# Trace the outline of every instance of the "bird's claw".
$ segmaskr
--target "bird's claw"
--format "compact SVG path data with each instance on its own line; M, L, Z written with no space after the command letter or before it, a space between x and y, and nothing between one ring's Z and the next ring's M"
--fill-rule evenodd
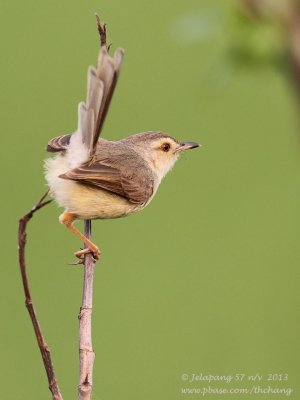
M81 249L73 254L78 258L78 261L69 263L67 264L71 266L83 265L85 262L85 255L88 254L92 254L93 258L94 263L95 262L99 259L100 253L100 252L99 248L95 246L96 247L92 249L88 248Z
M84 262L84 256L87 254L92 254L93 256L94 261L96 261L98 260L100 255L100 251L98 247L95 246L95 247L91 249L92 248L85 248L74 253L74 254L79 260L83 260Z
M74 266L83 265L84 263L84 258L79 259L77 262L68 263L69 266Z

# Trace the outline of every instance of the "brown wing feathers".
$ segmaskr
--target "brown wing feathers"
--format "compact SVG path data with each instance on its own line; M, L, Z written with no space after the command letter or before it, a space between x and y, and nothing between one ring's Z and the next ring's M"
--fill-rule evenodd
M107 159L90 164L82 165L78 168L69 171L64 174L60 175L60 178L74 180L81 183L104 189L118 195L128 199L131 203L142 204L147 202L153 193L153 178L151 170L143 165L138 168L134 168L128 163L127 168L123 168L123 163L122 156L118 157L115 157L107 163ZM108 165L114 161L115 166Z
M107 165L103 165L99 163L88 165L83 165L79 168L73 169L62 175L60 175L61 178L66 179L74 180L83 183L96 187L110 191L121 196L126 197L126 195L122 186L120 173L118 169Z

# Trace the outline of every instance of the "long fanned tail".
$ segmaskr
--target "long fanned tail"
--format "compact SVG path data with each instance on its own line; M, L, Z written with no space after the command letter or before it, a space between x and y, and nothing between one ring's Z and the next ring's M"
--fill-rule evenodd
M119 48L116 51L113 58L108 55L108 52L105 46L103 46L100 55L98 59L97 67L95 72L97 77L103 84L103 98L101 102L100 106L97 110L96 117L95 131L93 145L95 147L102 129L109 107L117 82L119 75L124 55L124 50ZM87 103L89 104L89 90L88 95Z
M106 46L102 46L98 59L97 67L89 67L88 72L88 83L86 104L82 101L78 107L78 130L72 135L66 135L54 138L49 142L46 150L50 152L58 152L66 150L73 135L80 136L82 142L89 157L91 158L95 151L112 98L120 72L124 54L123 48L117 49L113 57L109 56Z

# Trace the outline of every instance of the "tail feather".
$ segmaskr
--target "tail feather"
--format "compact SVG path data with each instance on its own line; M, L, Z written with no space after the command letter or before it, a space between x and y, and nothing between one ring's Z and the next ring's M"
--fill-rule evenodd
M92 152L94 151L99 137L101 133L103 126L110 104L117 82L119 76L124 54L123 49L117 49L115 53L113 58L109 56L108 52L105 46L102 46L98 61L96 70L96 74L99 79L103 84L103 95L102 100L100 106L97 111L96 115L97 115L94 135L93 148Z
M109 56L106 46L102 46L98 59L97 67L89 67L88 72L87 97L86 104L83 102L79 103L78 110L78 128L75 134L59 136L48 142L47 151L52 152L58 152L67 150L70 144L76 143L77 145L84 144L84 151L89 159L93 157L111 101L117 82L123 60L124 52L121 48L117 49L113 57ZM74 147L72 144L72 151L74 151ZM80 138L79 142L76 140ZM81 154L83 149L81 147Z
M103 82L99 79L97 75L96 70L93 66L90 66L88 70L88 85L86 107L87 110L93 110L93 130L86 130L85 134L82 138L84 143L88 148L89 154L93 154L94 138L96 133L97 127L97 119L99 111L101 107L101 103L103 99L104 90L104 86ZM80 119L80 113L79 115L79 121ZM79 125L80 120L77 124Z

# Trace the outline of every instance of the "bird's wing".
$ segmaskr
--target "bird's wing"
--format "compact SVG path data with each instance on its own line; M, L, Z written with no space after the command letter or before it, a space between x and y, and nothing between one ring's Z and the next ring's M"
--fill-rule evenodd
M142 204L146 203L153 194L154 186L153 176L150 169L142 163L140 165L135 160L135 169L125 160L126 168L123 167L121 158L116 157L113 159L106 159L94 162L90 165L84 164L78 168L69 171L61 175L60 178L74 180L93 187L103 189L128 199L131 203Z
M91 66L88 70L87 98L86 103L80 102L78 109L78 129L74 135L79 135L84 146L87 150L90 157L94 155L99 137L102 130L103 126L120 72L121 66L123 60L124 52L121 48L117 49L113 57L109 56L106 46L102 46L98 59L96 68ZM65 135L52 139L48 144L47 151L54 152L63 151L67 149L71 135Z

